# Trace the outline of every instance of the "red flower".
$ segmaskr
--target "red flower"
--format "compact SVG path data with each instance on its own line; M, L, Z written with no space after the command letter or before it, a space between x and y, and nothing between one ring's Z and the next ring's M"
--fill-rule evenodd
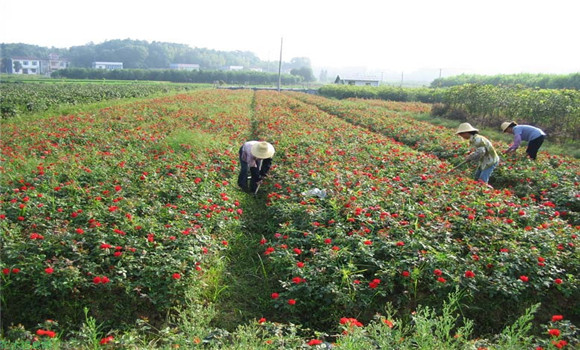
M529 278L527 276L523 275L519 277L520 280L524 282L528 282Z
M3 268L2 271L3 274L6 275L10 274L10 269L8 268Z
M104 345L114 340L114 337L113 336L109 336L104 338L103 337L100 341L100 344L103 345Z
M48 330L38 329L36 332L36 334L40 336L45 335L51 338L54 338L56 336L56 332Z
M469 270L465 272L465 277L468 278L474 278L475 276L474 272L470 270Z
M52 274L54 271L55 270L51 267L49 267L44 270L47 274Z
M181 275L178 273L173 273L172 276L173 279L177 280L181 278Z
M93 282L94 284L98 284L101 283L101 277L97 276L95 278L94 276Z
M549 329L548 332L548 334L554 337L559 337L560 335L560 331L557 329Z
M433 271L436 276L440 276L442 275L442 271L438 269L436 269Z
M259 319L258 322L260 324L264 323L265 321L266 323L266 318L263 317Z
M563 280L559 278L556 278L554 281L554 283L558 284L562 284L563 282Z
M561 315L553 315L552 318L552 322L555 322L563 320L563 316Z
M304 263L302 262L297 262L296 266L300 268L304 267Z
M438 282L442 283L446 283L446 279L442 277L438 277L437 280Z
M404 271L400 274L404 277L408 277L410 276L410 272L408 271Z
M296 300L294 299L289 299L288 302L289 305L294 305L296 304Z
M279 293L274 292L274 293L271 294L271 298L274 299L280 298L279 297Z
M295 254L299 255L303 252L298 248L294 248L293 250Z
M377 288L381 281L380 279L374 279L373 281L369 282L369 287L372 289Z
M309 346L313 346L317 345L322 344L322 341L317 339L313 339L311 340L307 343Z
M402 241L399 241L395 244L398 246L403 246L406 244Z

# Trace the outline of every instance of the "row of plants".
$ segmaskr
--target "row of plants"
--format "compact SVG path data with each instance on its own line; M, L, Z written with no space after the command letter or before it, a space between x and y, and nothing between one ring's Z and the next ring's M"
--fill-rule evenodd
M320 95L328 98L345 99L351 98L372 99L377 99L404 102L415 102L432 103L443 102L445 95L445 89L417 88L409 88L386 86L373 87L369 86L357 86L334 84L328 84L321 87L318 91Z
M104 101L116 99L145 97L161 93L167 93L173 91L186 91L197 88L191 85L165 83L161 84L141 83L134 82L114 85L102 83L87 84L83 83L49 83L45 81L24 84L17 82L10 82L2 81L0 85L0 115L2 119L46 111L52 108L65 105L77 105Z
M462 74L460 75L436 79L429 85L434 88L454 86L468 84L478 84L500 86L512 86L521 85L529 88L552 89L571 89L580 90L580 73L566 74L541 74L519 73L521 74L483 75Z
M580 138L580 90L571 90L530 89L519 86L513 87L501 87L489 85L466 84L447 89L443 102L452 109L459 109L467 112L469 116L476 116L478 124L496 128L505 120L515 120L520 123L536 125L546 131L551 138L570 139L574 140Z
M580 267L576 245L578 229L561 220L555 210L548 205L519 198L506 190L492 190L466 178L443 175L451 166L429 154L415 151L389 138L345 122L311 105L302 103L291 97L260 93L256 96L256 113L261 139L274 140L283 153L277 156L279 167L268 196L270 213L280 226L273 237L265 237L263 253L279 275L280 287L272 292L274 304L288 320L313 327L327 326L339 317L352 317L366 323L390 301L407 319L419 304L439 308L448 294L457 288L461 291L462 316L474 320L479 335L496 332L524 312L526 307L538 302L544 303L540 321L544 321L553 312L566 312L572 319L578 319L576 301L580 291L576 277ZM326 196L308 196L308 189L325 189Z
M412 102L437 103L442 105L437 108L438 113L452 119L476 121L478 125L496 128L505 120L516 120L521 123L530 123L538 126L547 131L551 138L564 141L578 139L580 127L580 92L576 90L569 90L533 89L520 86L499 86L475 84L467 84L445 88L400 88L383 86L379 87L335 85L324 85L319 90L319 94L324 97L340 99L354 98L387 100L403 102Z
M112 70L77 68L68 68L56 71L52 74L52 78L91 79L138 80L143 81L161 81L181 83L198 83L212 84L216 82L220 82L230 84L269 85L274 85L278 83L279 78L284 85L297 84L303 82L303 77L298 75L284 74L280 76L276 73L249 71L203 70L149 69L126 69Z
M349 122L390 137L415 149L431 154L458 165L469 151L468 144L456 135L453 130L423 122L416 121L408 113L427 113L430 107L426 104L416 104L400 103L406 109L394 107L397 102L374 100L370 101L353 99L346 101L331 100L310 95L294 94L292 96L318 107ZM523 159L521 155L502 155L500 166L495 170L490 183L495 186L508 189L521 197L525 197L536 202L548 202L554 205L564 217L577 224L579 220L580 206L580 164L577 160L567 157L552 155L542 152L537 161L533 162ZM507 144L493 141L495 148L499 152L508 148ZM462 172L468 178L470 173Z

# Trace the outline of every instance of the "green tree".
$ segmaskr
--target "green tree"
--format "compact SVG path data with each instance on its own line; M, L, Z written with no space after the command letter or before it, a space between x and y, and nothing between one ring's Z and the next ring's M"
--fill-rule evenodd
M295 76L299 76L303 78L303 81L307 82L311 82L316 80L315 79L312 69L308 67L300 67L302 68L297 68L291 69L290 74Z
M20 71L22 68L22 66L20 62L19 61L15 61L13 67L13 72L16 73L20 72Z

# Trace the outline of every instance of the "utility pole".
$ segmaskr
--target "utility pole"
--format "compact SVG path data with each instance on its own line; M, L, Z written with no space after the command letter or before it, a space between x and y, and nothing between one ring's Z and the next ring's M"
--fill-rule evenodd
M402 72L401 75L401 82L400 87L402 87L403 83L404 72Z
M280 55L279 63L278 80L278 92L280 92L281 78L281 74L282 56L283 38L282 36L281 38Z

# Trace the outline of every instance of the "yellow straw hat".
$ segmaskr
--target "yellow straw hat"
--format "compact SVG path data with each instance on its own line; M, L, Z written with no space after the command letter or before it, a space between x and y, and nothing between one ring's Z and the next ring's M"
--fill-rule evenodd
M255 157L261 159L265 159L270 158L274 155L275 151L274 147L269 143L264 141L256 143L252 146L251 150L251 154Z
M467 132L479 132L479 130L475 128L469 123L461 123L458 128L456 134L466 133Z
M501 124L501 128L503 132L506 132L506 129L511 126L517 126L517 123L514 121L510 121L512 122L504 122Z

